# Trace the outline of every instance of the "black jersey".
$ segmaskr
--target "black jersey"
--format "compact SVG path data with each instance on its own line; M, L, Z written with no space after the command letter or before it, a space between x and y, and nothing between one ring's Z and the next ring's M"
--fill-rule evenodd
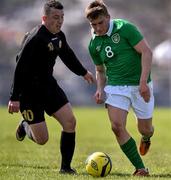
M68 44L65 37L64 33L61 31L55 34L50 33L44 25L42 25L34 28L31 32L27 33L22 43L21 48L18 54L16 59L17 63L14 76L13 84L11 92L10 100L19 100L19 96L26 91L29 92L29 89L33 86L35 82L39 82L39 86L40 90L46 89L48 85L48 81L51 81L53 77L53 69L57 56L61 57L60 58L69 69L76 74L84 76L88 72L82 65Z

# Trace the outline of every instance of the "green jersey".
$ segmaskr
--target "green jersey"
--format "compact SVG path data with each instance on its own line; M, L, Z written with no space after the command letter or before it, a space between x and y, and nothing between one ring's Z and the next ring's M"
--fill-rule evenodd
M136 26L125 20L119 19L115 19L110 21L110 26L108 31L105 35L101 36L98 36L93 33L93 35L89 45L89 51L95 65L105 65L106 69L106 73L108 81L107 84L110 85L138 85L139 83L140 78L141 74L141 54L138 53L134 48L135 45L143 39L143 37L139 30L136 27ZM149 74L148 83L150 80L150 76Z

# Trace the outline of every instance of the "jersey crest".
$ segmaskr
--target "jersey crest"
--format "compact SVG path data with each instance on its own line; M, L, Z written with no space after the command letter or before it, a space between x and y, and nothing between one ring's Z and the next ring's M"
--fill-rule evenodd
M54 49L53 43L51 41L48 45L49 51L53 51Z
M120 35L118 33L114 33L116 34L113 34L111 38L114 43L119 43L120 39Z

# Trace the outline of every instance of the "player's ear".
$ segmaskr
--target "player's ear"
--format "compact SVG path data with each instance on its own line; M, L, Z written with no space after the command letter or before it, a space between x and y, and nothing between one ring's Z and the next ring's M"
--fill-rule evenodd
M43 15L42 17L42 21L45 22L46 22L47 16Z

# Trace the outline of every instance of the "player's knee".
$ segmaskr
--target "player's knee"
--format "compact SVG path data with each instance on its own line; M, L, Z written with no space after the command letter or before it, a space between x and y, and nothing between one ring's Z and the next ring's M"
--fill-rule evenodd
M124 129L122 125L119 123L113 123L111 127L112 129L112 130L117 137L120 137L122 134Z
M74 116L70 117L65 123L63 127L64 129L64 130L68 131L72 131L75 130L76 126L76 120Z
M76 126L76 120L74 116L73 117L72 116L68 122L69 128L73 130L75 130Z
M48 141L48 136L46 137L36 138L35 141L37 144L42 145L46 144Z

